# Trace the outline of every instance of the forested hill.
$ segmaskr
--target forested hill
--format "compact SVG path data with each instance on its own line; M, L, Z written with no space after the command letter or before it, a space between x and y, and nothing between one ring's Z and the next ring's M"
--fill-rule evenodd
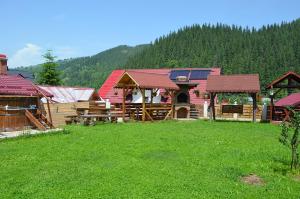
M73 86L85 86L97 88L103 83L112 70L119 68L123 68L128 60L128 58L140 52L149 45L140 45L133 47L122 45L117 47L104 51L95 55L91 56L62 60L58 61L58 67L61 72L62 81L64 85ZM38 77L38 73L41 69L40 65L36 66L17 68L17 70L31 72L35 74L36 80Z
M134 56L129 59L126 65L129 68L140 68L185 67L206 67L217 66L221 67L224 74L243 73L259 73L262 87L277 77L290 70L300 72L300 18L290 23L283 23L279 25L271 25L265 26L259 29L251 29L234 26L229 26L220 24L216 25L195 25L183 28L166 36L162 36L141 53Z

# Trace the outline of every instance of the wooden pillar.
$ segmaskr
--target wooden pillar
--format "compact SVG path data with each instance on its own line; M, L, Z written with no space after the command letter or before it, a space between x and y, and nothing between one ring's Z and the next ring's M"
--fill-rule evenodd
M210 113L212 113L213 119L214 120L216 120L215 113L215 100L214 99L216 94L214 93L210 93L210 111L211 109Z
M125 121L125 117L126 107L125 103L126 97L125 87L123 87L123 91L122 106L122 113L123 123Z
M251 95L253 103L252 112L252 121L255 122L256 122L256 114L257 104L256 97L256 93L252 93Z
M174 100L175 91L170 91L171 103L171 112L172 110L171 114L171 118L174 119L175 111L175 106L174 108L175 104L174 106L175 103L174 102L175 98Z
M270 122L274 121L273 120L273 116L274 102L274 95L273 86L271 86L271 91L272 93L270 95Z
M145 89L140 89L142 94L142 121L145 121L146 117L146 112L145 114L146 109L145 104Z
M274 102L274 96L272 96L274 95L270 96L271 101L270 104L270 122L274 121L273 120L273 116Z
M49 117L50 122L52 127L53 127L52 115L51 112L49 103L49 99L47 98L46 97L47 102L47 106Z

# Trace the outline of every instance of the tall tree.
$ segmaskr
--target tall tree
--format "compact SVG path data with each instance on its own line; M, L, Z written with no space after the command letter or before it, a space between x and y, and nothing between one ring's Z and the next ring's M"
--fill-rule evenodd
M56 57L52 55L52 51L50 50L48 50L43 56L43 57L45 60L44 64L42 64L42 70L39 74L38 84L49 85L61 85L60 73L57 69L57 65L55 61Z

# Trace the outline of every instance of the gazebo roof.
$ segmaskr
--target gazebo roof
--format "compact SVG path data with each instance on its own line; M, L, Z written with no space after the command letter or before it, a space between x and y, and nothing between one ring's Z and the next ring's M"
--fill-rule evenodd
M299 75L296 73L292 71L290 71L288 72L282 76L272 82L266 87L267 89L274 88L282 88L282 85L281 84L284 80L289 79L294 80L294 81L299 83L298 88L300 86L300 75ZM288 87L287 85L286 88Z
M275 106L296 106L300 105L300 93L294 93L290 95L283 98L279 100L275 103Z
M164 74L146 73L142 72L132 71L128 70L130 71L125 71L121 77L117 82L115 86L117 88L124 87L138 87L146 89L161 88L175 90L179 90L179 88L173 81L169 79L169 76Z
M208 92L215 93L219 92L220 93L256 93L260 91L259 75L257 74L241 74L237 75L223 75L219 76L215 75L209 75L207 81L207 87L206 91Z

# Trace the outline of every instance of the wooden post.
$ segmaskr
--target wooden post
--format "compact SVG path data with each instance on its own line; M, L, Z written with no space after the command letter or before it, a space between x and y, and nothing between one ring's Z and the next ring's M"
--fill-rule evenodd
M49 116L50 122L53 127L53 124L51 112L48 98L46 98L47 100L47 105Z
M274 95L273 86L271 86L271 90L272 92L270 96L270 102L271 100L270 105L270 122L274 121L273 120L273 112L274 102L273 98L274 100Z
M256 93L252 93L251 95L253 103L252 112L252 121L255 122L256 122L256 112L257 106L256 97Z
M145 89L140 89L142 94L142 121L145 121L145 117L146 115L145 110L146 112L145 101Z
M125 91L125 87L123 87L123 92L122 107L122 113L123 123L125 120L125 111L126 113L125 100L126 95Z
M171 114L171 118L174 119L175 112L174 101L175 100L174 97L175 91L170 91L171 103L171 112L172 110Z
M215 96L215 93L211 93L210 96L210 107L213 118L213 120L216 120L215 113L215 104L214 100Z
M274 95L270 96L271 101L270 104L270 122L274 121L273 120L273 111L274 103L273 96Z

